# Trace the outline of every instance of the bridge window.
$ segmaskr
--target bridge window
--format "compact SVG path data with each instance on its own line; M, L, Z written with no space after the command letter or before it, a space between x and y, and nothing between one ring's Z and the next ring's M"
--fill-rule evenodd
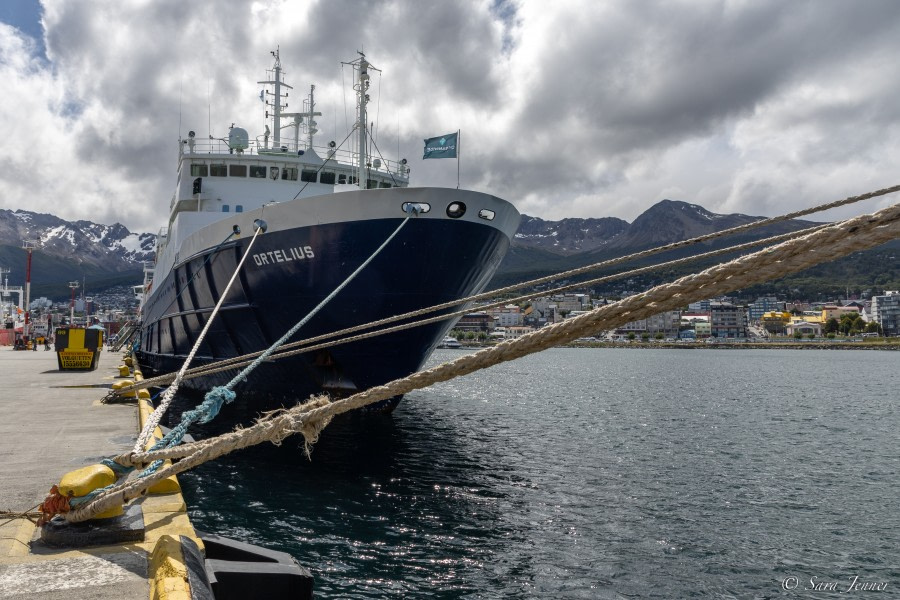
M191 164L191 176L195 177L199 176L204 177L208 176L208 168L206 164Z
M222 212L229 212L230 208L229 205L223 205L222 208Z
M265 179L267 176L267 169L265 166L251 165L249 169L249 176L252 178L261 178Z
M214 164L210 166L210 176L223 177L227 176L227 165L223 164Z
M347 183L347 178L346 174L339 174L338 179L338 184L342 185Z
M296 181L298 177L298 169L291 167L287 167L282 169L282 177L281 175L282 180Z
M317 172L314 170L310 170L304 169L301 173L301 181L306 182L316 182L316 178Z
M332 185L335 184L336 178L336 174L333 172L322 172L319 177L320 183Z
M388 182L380 182L379 187L382 188L391 188L391 184Z
M232 177L247 177L247 165L236 165L234 164L229 166L229 175Z
M242 213L243 211L243 206L239 204L235 206L235 212L238 213Z

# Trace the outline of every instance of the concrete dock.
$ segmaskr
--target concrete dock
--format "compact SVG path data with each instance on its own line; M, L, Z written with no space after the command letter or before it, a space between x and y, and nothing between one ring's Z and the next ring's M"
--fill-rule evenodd
M140 418L137 402L122 404L101 404L109 385L120 379L118 367L122 362L121 354L102 351L96 371L59 371L54 351L15 351L8 347L0 347L0 510L23 512L35 509L63 474L131 449L139 431ZM53 549L40 541L40 531L29 520L0 518L0 599L144 599L152 597L180 598L177 573L155 574L166 557L157 544L163 536L196 538L179 491L155 494L133 501L141 505L146 529L144 541L73 550Z

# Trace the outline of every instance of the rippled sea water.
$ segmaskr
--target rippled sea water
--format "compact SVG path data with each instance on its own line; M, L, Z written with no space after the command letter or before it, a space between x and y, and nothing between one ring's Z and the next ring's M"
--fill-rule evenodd
M869 597L900 597L900 448L900 353L864 351L554 349L408 395L392 416L358 414L329 425L308 462L297 438L236 453L181 478L196 527L290 553L313 572L318 598L434 597L513 598L804 598L835 596L853 583L886 584L881 593L851 590ZM432 364L459 356L459 351L443 350L432 356Z

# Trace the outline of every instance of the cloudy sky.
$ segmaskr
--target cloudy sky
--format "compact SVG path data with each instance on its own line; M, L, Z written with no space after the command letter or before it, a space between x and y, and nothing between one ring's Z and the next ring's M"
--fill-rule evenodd
M345 137L354 102L341 85L349 76L340 66L362 50L383 75L374 79L370 116L378 119L376 140L385 153L409 158L414 185L456 186L456 163L451 160L421 160L423 138L461 129L461 187L489 192L514 202L522 212L544 218L616 216L630 221L663 197L697 203L711 210L769 216L900 183L900 3L893 0L737 1L473 0L4 0L0 9L0 129L7 144L0 173L0 208L19 208L105 223L120 222L135 231L155 231L164 223L174 184L178 136L193 128L201 136L224 137L232 121L258 136L264 125L257 81L263 79L276 45L297 96L316 83L321 142ZM822 218L867 212L899 200L890 197Z

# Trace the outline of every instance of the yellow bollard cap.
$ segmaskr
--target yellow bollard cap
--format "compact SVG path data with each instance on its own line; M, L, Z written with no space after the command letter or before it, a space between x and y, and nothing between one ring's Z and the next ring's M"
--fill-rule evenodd
M119 390L123 388L134 384L134 381L131 379L124 379L114 383L110 386L112 390ZM136 398L137 396L136 392L133 390L123 394L122 397L131 398Z
M70 493L76 497L84 496L92 491L115 483L116 479L115 474L111 468L105 465L99 464L94 464L66 473L61 479L58 488L61 495L68 496Z

